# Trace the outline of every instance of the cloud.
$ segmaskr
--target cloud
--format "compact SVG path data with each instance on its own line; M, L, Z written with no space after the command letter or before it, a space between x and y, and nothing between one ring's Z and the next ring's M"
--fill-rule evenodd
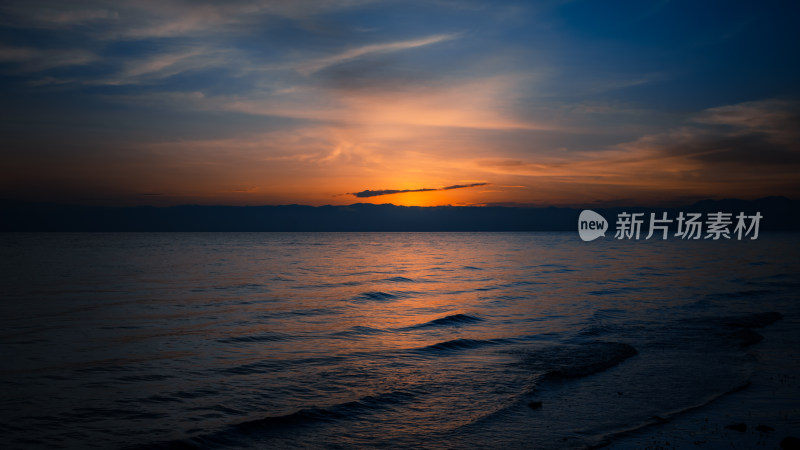
M270 16L302 21L323 13L345 10L374 0L338 0L321 2L314 0L271 0L218 2L205 0L193 1L167 0L150 0L88 1L82 6L69 2L53 0L8 0L0 6L0 25L23 28L34 28L50 30L72 29L92 25L91 31L104 39L125 40L195 36L203 36L240 29L245 25L254 24L254 19Z
M476 183L461 185L453 185L441 188L428 188L414 189L396 190L392 189L382 190L366 190L349 194L359 198L364 198L387 195L403 193L420 192L441 191L474 187L488 185L489 183L481 182L483 183Z
M694 125L685 126L661 134L646 136L631 144L632 148L650 148L659 156L684 158L708 166L709 169L734 166L745 171L758 171L760 167L790 164L800 166L800 103L786 100L769 99L710 108L705 110L693 119Z
M86 49L56 53L34 48L0 48L0 60L10 61L18 71L34 72L53 67L82 64L88 67L57 74L42 74L26 83L31 88L50 86L65 90L92 87L106 99L117 97L117 102L137 102L140 106L194 111L236 113L372 127L448 127L502 130L515 129L526 130L549 129L553 126L520 119L509 106L533 80L528 73L496 75L492 64L483 65L480 72L469 71L444 79L441 70L433 70L426 59L406 61L400 73L392 66L366 80L349 72L344 78L358 85L358 89L331 82L337 69L362 69L375 61L370 56L392 54L461 39L461 33L428 32L408 40L389 33L380 38L349 33L357 23L350 24L323 46L318 45L320 31L305 29L300 22L311 19L342 27L343 21L325 15L365 4L366 0L341 0L326 2L235 1L231 2L150 0L109 2L97 1L70 8L56 1L32 0L34 7L14 0L0 7L0 18L4 12L23 25L4 24L9 27L34 27L55 35L68 28L70 38ZM274 20L290 20L306 34L290 47L270 42L270 37L281 40L280 32L269 30ZM168 103L163 99L183 95L190 89L201 95L192 97L190 102ZM125 52L116 52L112 40L137 41L124 44ZM260 38L246 39L254 45L239 45L242 37L253 37L255 32ZM183 74L201 75L188 80L175 78ZM109 89L137 85L137 89ZM411 76L402 80L398 73Z
M359 192L350 194L360 198L365 198L379 196L394 194L416 192L422 192L435 191L438 189L424 188L422 189L393 190L366 190Z
M29 47L8 46L0 44L0 63L13 64L19 70L23 72L37 72L62 67L77 66L90 64L98 59L96 55L87 50L81 49L62 49L58 50L40 49Z
M530 75L514 75L490 76L451 80L447 83L422 84L409 87L392 89L388 87L377 91L357 91L329 89L308 85L286 94L257 94L246 97L215 98L222 109L254 115L274 116L301 119L328 121L334 123L354 123L373 126L394 126L470 128L492 130L553 130L559 128L556 124L521 120L505 105L516 100L520 86L530 82Z
M355 48L336 54L302 63L298 65L298 71L305 75L308 75L334 65L359 58L359 57L372 54L387 53L422 47L457 38L458 34L441 34L418 39L380 44L373 44Z
M37 21L43 24L48 24L52 27L82 25L88 23L97 21L118 19L119 15L116 11L112 11L107 9L81 9L69 10L44 9L34 12Z
M85 84L94 85L127 85L157 82L178 75L186 73L212 69L227 68L236 57L235 52L207 47L190 47L162 53L148 55L142 58L131 60L124 62L116 73L105 78L86 80Z
M727 127L726 134L732 137L743 137L747 136L756 137L770 144L784 147L797 149L800 141L800 102L778 99L760 100L712 108L706 110L695 118L694 122L706 125L717 125Z
M537 178L553 185L584 185L590 195L601 192L604 186L623 188L634 197L644 191L673 195L718 196L737 196L800 195L800 182L797 175L800 166L800 102L773 99L720 106L707 109L697 114L682 125L662 132L645 135L637 139L592 151L558 153L526 159L498 158L475 159L472 164L483 171L497 175Z
M490 183L481 182L483 183L475 183L463 185L453 185L442 188L439 190L448 190L466 188L489 185L488 184Z
M122 75L126 77L136 77L152 75L157 75L178 73L177 66L189 59L201 53L201 50L193 49L185 52L170 54L157 55L146 60L137 62L129 65L124 71Z
M374 1L375 0L337 0L321 2L316 0L296 0L290 1L278 0L242 1L218 2L212 0L188 2L157 0L153 1L133 0L125 4L132 16L137 17L137 21L121 31L116 37L123 39L143 39L163 37L202 36L223 32L233 32L257 23L258 19L277 17L302 22L308 21L321 14L345 10Z
M85 25L90 23L118 19L118 12L108 8L83 8L72 3L55 1L19 0L9 0L4 2L0 9L0 25L11 27L47 29L62 29ZM112 9L115 5L109 5Z

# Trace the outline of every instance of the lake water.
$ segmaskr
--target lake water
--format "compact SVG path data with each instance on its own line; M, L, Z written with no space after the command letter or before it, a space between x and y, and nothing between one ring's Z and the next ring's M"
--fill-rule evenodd
M746 385L754 366L747 347L758 340L758 327L777 319L772 310L791 322L800 318L800 234L764 234L756 241L580 241L576 233L9 233L1 235L0 372L0 434L6 448L116 448L161 446L165 448L388 447L508 447L565 448L598 444L620 432L664 419Z

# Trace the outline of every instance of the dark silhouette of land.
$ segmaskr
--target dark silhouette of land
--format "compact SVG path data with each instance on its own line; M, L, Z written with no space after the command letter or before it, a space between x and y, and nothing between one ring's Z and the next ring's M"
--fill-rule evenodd
M233 206L105 207L0 201L0 231L575 231L581 208L549 207L536 208L518 207L463 207L459 206L409 207L386 204L379 205L359 203L347 206L323 206L317 207L298 205L268 206ZM789 230L800 230L800 202L783 197L769 197L756 200L706 200L682 207L660 208L632 207L590 208L607 218L611 231L620 212L645 212L647 220L651 211L659 217L663 211L673 220L679 212L699 212L704 214L718 211L732 213L761 214L760 229L764 231Z

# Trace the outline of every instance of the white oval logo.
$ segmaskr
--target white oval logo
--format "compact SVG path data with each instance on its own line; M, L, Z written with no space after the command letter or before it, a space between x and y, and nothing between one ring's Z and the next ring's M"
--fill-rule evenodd
M597 213L591 210L583 210L580 214L578 222L578 229L580 237L583 241L591 241L603 236L604 238L608 225L608 224L604 217Z

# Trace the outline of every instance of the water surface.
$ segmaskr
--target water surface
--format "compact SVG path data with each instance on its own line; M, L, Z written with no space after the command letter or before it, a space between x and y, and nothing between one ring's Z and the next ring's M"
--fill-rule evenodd
M797 256L800 240L795 234L766 234L755 241L582 241L573 233L80 233L2 234L0 333L2 345L0 430L11 447L121 448L141 446L262 447L423 446L433 448L509 445L556 448L590 446L613 434L704 403L746 384L754 364L746 348L757 341L757 327L775 318L756 314L779 310L786 320L796 320L800 269Z

